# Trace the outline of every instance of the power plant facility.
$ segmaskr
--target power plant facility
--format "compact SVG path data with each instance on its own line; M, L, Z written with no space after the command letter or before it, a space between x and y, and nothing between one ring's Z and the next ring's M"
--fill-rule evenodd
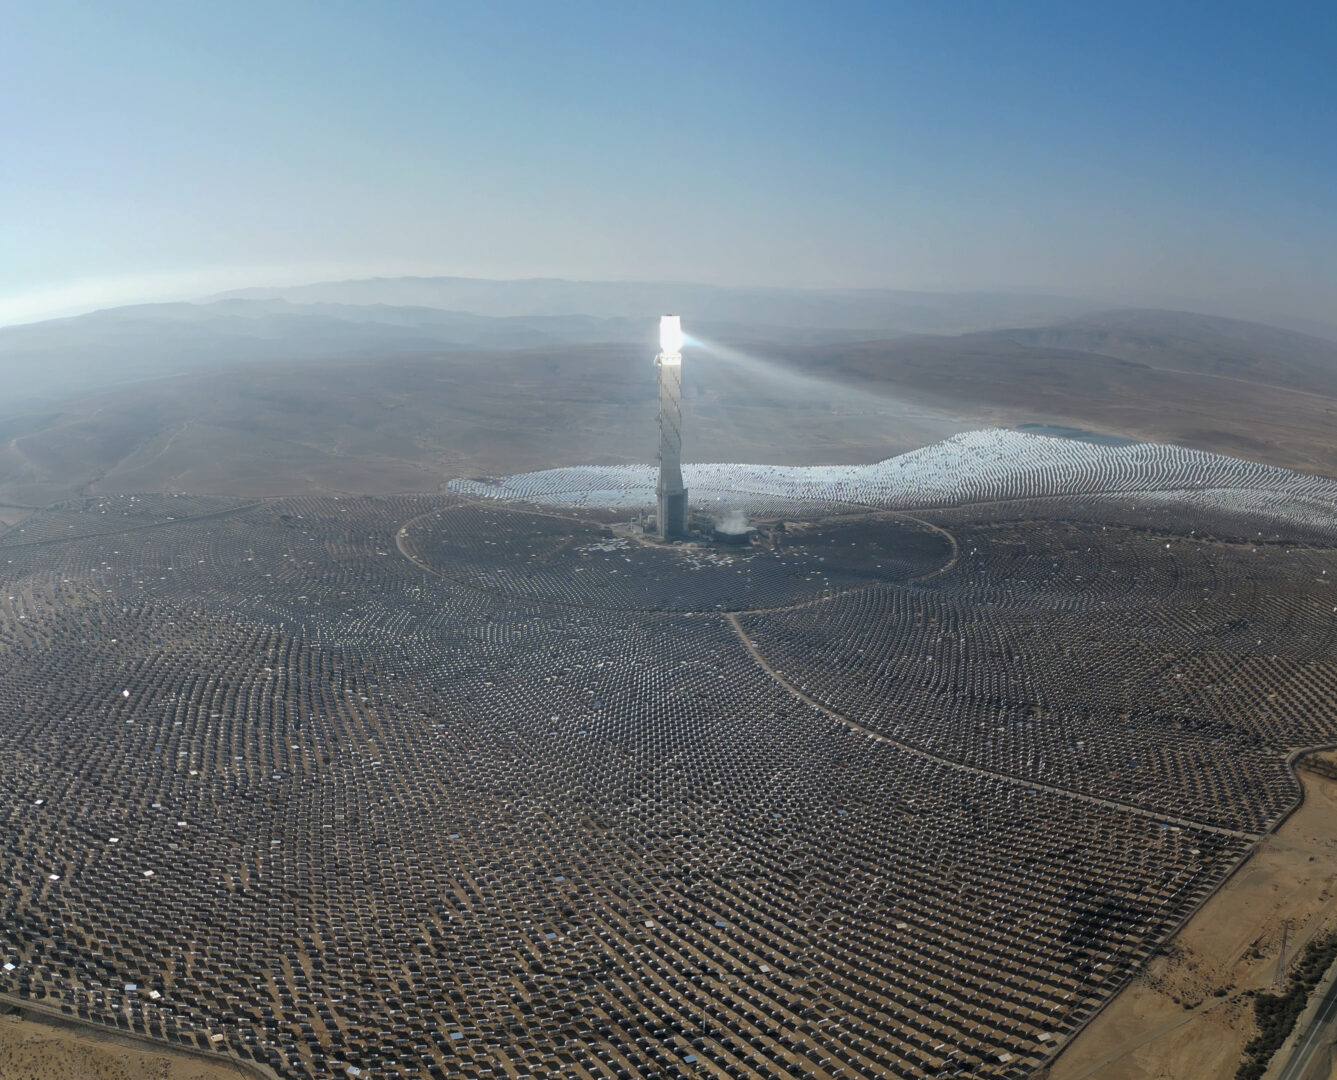
M656 527L660 537L665 540L683 538L688 528L687 495L681 472L682 374L682 349L683 339L680 315L662 315L660 322L660 351L656 358L659 397L658 424L660 437Z

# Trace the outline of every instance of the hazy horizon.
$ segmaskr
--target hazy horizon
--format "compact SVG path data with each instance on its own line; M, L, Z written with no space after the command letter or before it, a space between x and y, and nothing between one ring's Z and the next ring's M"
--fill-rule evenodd
M696 280L644 279L587 279L548 275L504 277L446 273L374 273L324 277L272 269L253 272L235 271L177 276L171 275L72 283L68 286L26 296L0 298L0 327L22 325L133 305L171 303L207 303L237 295L314 288L366 282L453 280L497 284L520 284L550 282L576 285L701 287L708 289L845 294L863 292L934 296L989 295L1065 299L1089 305L1093 309L1102 306L1098 298L1030 289L959 289L935 290L878 286L814 287L764 285L748 282L726 283ZM658 318L658 309L644 313L646 318Z
M329 300L325 293L384 284L391 293L396 286L436 282L508 287L550 284L592 289L662 289L664 294L647 297L648 306L622 317L653 320L661 309L682 308L695 323L701 313L675 301L675 294L683 290L719 291L720 295L791 297L795 299L886 295L889 316L918 297L932 304L945 303L960 318L975 301L1014 301L1019 311L1030 301L1036 305L1033 317L985 319L979 326L964 325L959 331L895 325L896 333L975 333L988 329L1036 327L1086 315L1127 311L1158 311L1240 320L1337 342L1337 321L1241 306L1163 297L1103 298L1023 289L922 290L885 287L805 288L683 281L622 280L597 281L555 277L492 278L441 274L386 274L340 278L322 278L274 272L252 274L186 275L79 284L27 297L0 299L0 330L30 327L104 313L187 304L203 308L230 299L269 298L299 304L417 308L442 306L386 299ZM566 313L555 310L534 311L532 303L502 312L459 303L440 310L493 319ZM610 317L592 308L579 311L599 321ZM866 321L866 329L893 324L880 319ZM799 325L820 325L799 319Z
M1326 58L1337 38L1333 12L1252 6L990 7L680 5L667 12L604 4L365 7L342 3L238 4L212 9L141 2L106 11L61 1L14 10L0 53L6 135L0 201L0 322L14 323L133 302L195 298L230 289L403 274L515 279L700 282L727 286L1043 294L1279 320L1327 320L1337 274L1337 218L1328 187L1337 155L1323 106L1337 88Z

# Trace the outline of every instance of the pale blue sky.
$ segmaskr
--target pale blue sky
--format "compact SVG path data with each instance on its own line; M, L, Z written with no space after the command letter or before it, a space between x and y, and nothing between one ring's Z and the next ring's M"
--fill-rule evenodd
M196 295L233 286L405 272L487 276L697 280L736 284L1022 290L1331 319L1337 276L1337 75L1337 5L1272 3L672 3L336 2L0 3L0 322L130 300Z

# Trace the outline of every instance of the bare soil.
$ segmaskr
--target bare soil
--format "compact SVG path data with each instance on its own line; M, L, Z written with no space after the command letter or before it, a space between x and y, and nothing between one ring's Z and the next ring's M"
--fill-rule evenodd
M189 1055L176 1053L166 1048L160 1053L145 1051L110 1034L103 1035L27 1019L14 1014L0 1017L0 1080L236 1080L249 1074L223 1064L214 1065Z

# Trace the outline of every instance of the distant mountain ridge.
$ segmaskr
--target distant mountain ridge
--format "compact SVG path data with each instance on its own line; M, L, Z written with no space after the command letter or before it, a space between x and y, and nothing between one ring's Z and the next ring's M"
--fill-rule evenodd
M684 312L691 324L722 323L798 329L859 330L888 335L956 333L1046 323L1096 310L1102 305L1084 300L1053 296L981 292L945 293L873 289L817 290L736 287L670 282L595 282L554 279L501 280L449 277L400 277L329 282L290 287L235 290L208 299L284 300L297 304L326 303L440 308L490 316L583 315L604 318L640 318L668 311Z
M1047 326L991 331L967 336L971 338L1012 341L1027 346L1093 353L1167 370L1177 370L1319 392L1337 392L1337 342L1260 323L1184 312L1153 309L1125 309L1094 313Z
M56 320L0 328L0 377L8 386L3 414L78 392L175 375L239 366L294 361L340 361L440 354L460 350L508 350L615 344L641 350L654 349L659 311L628 316L595 316L583 314L485 315L433 307L308 302L236 297L197 303L182 302L124 306ZM837 343L897 336L892 330L777 326L702 318L693 321L695 331L718 339L797 344Z
M658 314L675 308L688 314L690 331L716 340L808 346L1021 325L1087 310L1089 305L1061 298L895 292L876 290L818 291L728 288L686 284L569 282L558 280L498 281L458 278L399 278L313 284L286 289L248 289L200 301L123 306L67 318L0 328L0 375L10 388L5 405L9 412L80 391L236 365L425 355L460 349L514 350L581 344L618 344L653 348Z

